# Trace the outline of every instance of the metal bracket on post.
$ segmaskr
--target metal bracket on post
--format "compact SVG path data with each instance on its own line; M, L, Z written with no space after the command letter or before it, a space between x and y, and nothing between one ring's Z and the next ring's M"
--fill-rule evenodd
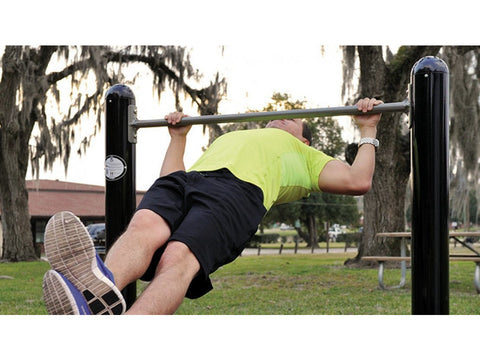
M138 120L137 117L137 109L136 105L129 105L128 108L128 141L133 144L137 144L137 128L133 126L132 125Z

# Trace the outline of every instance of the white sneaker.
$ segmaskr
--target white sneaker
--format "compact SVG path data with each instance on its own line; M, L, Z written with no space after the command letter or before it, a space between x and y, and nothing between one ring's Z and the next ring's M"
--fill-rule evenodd
M70 212L61 212L54 215L47 224L45 231L45 254L53 270L49 270L45 275L43 284L44 294L44 300L49 314L89 314L84 308L82 297L88 306L90 314L113 315L119 315L124 313L126 309L126 304L120 291L115 285L113 275L106 267L95 251L93 242L87 230L78 218Z

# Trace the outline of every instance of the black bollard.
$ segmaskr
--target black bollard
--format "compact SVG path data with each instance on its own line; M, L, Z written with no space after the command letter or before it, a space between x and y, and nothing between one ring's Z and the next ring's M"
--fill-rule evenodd
M136 209L135 160L135 144L128 141L128 117L129 107L135 105L135 98L131 89L124 85L115 85L106 92L106 150L105 167L106 187L105 210L106 236L106 253L125 230ZM136 298L136 283L131 283L122 292L128 308L132 305Z
M447 65L440 59L435 57L426 57L419 60L412 69L410 93L411 113L411 145L413 190L412 209L412 314L422 315L449 314L449 259L448 236L449 190L449 73Z

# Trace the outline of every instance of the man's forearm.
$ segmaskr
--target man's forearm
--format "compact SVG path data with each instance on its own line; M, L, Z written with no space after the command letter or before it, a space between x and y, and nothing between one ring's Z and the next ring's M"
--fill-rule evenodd
M179 136L177 137L172 137L169 145L167 149L163 163L161 169L160 176L164 176L176 171L185 170L184 159L183 161L185 151L186 141L186 136Z
M361 183L371 184L375 167L375 147L369 144L364 144L359 148L355 159L351 167L352 177ZM376 138L377 131L376 127L363 127L359 129L361 138Z

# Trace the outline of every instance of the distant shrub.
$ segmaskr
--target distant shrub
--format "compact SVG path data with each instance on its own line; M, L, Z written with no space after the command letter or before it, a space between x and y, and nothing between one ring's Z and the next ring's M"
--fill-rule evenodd
M260 244L283 243L290 242L294 242L299 240L299 235L283 235L276 233L269 233L267 234L258 234L254 235L247 245L247 247L252 248L257 248Z
M337 235L337 237L336 241L339 242L344 242L350 245L354 244L358 246L359 242L361 241L362 233L358 232L356 233L346 233Z

